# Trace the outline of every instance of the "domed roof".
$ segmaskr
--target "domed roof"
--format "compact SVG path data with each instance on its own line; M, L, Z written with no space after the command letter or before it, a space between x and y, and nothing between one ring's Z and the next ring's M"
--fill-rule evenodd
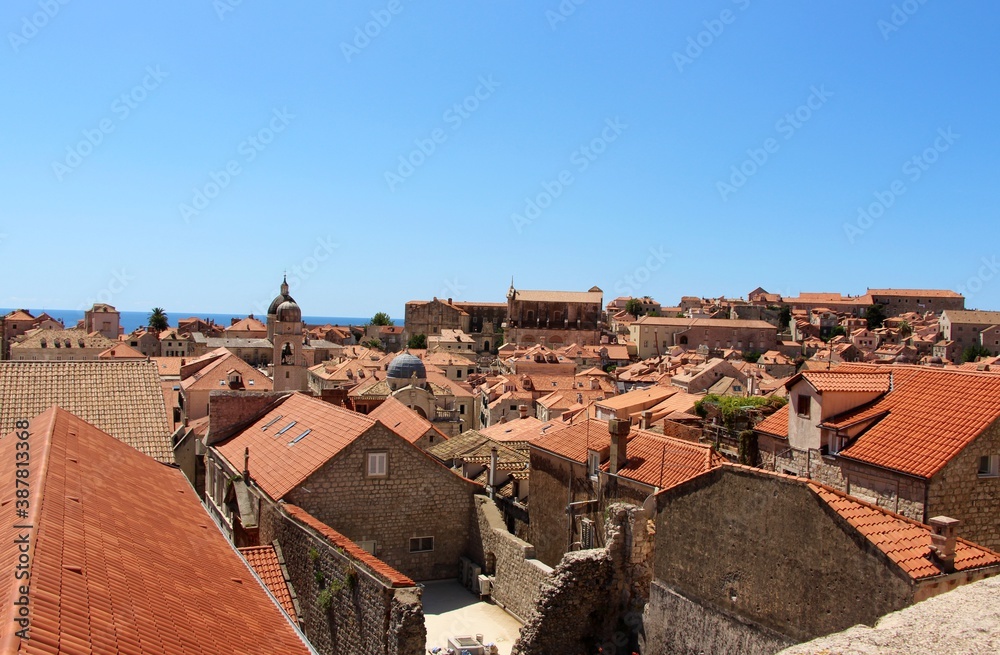
M289 287L287 283L287 278L284 278L281 285L280 294L274 298L269 306L267 313L268 315L272 315L276 314L278 308L282 303L290 301L294 303L293 299L289 294Z
M290 299L278 305L276 309L276 320L282 322L301 322L301 310L297 303L293 300Z
M426 379L426 370L422 361L414 355L404 352L392 360L388 366L387 373L387 378L408 379L415 373L418 379Z

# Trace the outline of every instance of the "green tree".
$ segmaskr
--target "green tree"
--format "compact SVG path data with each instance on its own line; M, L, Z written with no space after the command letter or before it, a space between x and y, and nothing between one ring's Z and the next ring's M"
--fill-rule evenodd
M843 326L837 325L831 330L827 340L832 339L837 336L846 336L846 330Z
M873 329L882 327L886 317L883 306L876 304L874 304L866 309L865 316L867 323L868 329Z
M791 320L791 308L786 305L781 307L779 314L779 323L778 327L780 331L784 331L789 327Z
M426 335L422 334L419 334L410 336L407 342L407 347L413 349L425 349L427 346Z
M159 307L154 307L148 318L148 325L151 330L160 331L166 330L169 327L168 318L163 308Z
M370 324L378 326L389 326L393 325L392 321L390 317L387 313L383 312L378 312L371 318Z
M761 353L756 351L750 351L752 352L747 352L743 354L744 361L751 363L756 363L759 359L761 357Z
M904 320L901 323L899 327L899 334L902 338L906 338L910 337L913 333L913 329L909 322Z
M980 357L987 357L992 356L992 353L986 348L980 345L975 345L967 348L963 351L962 358L962 362L973 362Z
M625 305L625 311L630 314L637 317L641 316L643 311L642 308L642 304L639 299L635 298L630 298Z
M371 338L361 342L360 346L361 345L367 348L372 349L381 350L382 346L382 342L376 338Z

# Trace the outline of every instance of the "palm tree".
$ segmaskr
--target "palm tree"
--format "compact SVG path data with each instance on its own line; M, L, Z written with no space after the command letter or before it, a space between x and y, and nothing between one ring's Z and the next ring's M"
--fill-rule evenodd
M899 326L899 333L902 338L907 338L912 335L913 329L907 320L903 320Z
M151 330L160 331L166 330L169 327L168 318L163 308L159 307L154 307L148 319L148 325Z

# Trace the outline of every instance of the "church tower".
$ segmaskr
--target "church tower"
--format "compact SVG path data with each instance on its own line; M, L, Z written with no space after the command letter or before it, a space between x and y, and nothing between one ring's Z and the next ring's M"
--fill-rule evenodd
M267 319L268 334L273 346L273 390L278 391L305 390L307 385L305 359L302 352L303 342L302 316L300 307L289 294L287 279L281 284L281 294L274 299L269 307Z

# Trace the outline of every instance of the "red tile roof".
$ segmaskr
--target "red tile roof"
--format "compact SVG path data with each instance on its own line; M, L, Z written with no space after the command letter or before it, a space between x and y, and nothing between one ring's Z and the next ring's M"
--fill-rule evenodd
M29 443L31 456L28 518L15 523L35 526L30 530L18 528L8 518L0 528L0 557L5 564L17 561L19 535L30 534L30 640L21 642L11 629L19 581L9 574L0 586L0 652L42 654L96 653L132 655L182 653L213 655L220 653L307 653L311 652L207 514L181 471L158 463L66 411L54 407L31 420ZM22 442L12 432L0 440L0 479L13 481L16 445ZM0 502L13 516L14 484L0 491Z
M478 430L480 434L500 442L530 442L540 438L544 431L552 430L556 423L552 421L545 422L530 416L523 419L519 418L497 423L485 428Z
M894 389L875 402L830 419L837 423L857 422L883 413L884 417L863 433L847 448L841 451L841 456L927 478L937 473L954 457L1000 417L1000 376L988 373L979 373L912 366L892 366ZM845 364L840 370L872 370L873 365Z
M447 440L446 436L434 427L432 423L405 405L394 397L390 396L368 415L372 418L380 421L390 429L398 434L409 442L414 443L429 432L433 432L435 437L440 437L442 441Z
M586 463L588 450L598 451L610 448L610 436L607 422L595 419L589 419L563 427L555 427L539 438L533 441L531 445L533 449L538 448L580 463Z
M245 560L257 574L294 623L298 621L294 605L287 581L276 551L272 544L263 546L247 547L239 549Z
M823 485L809 482L808 487L870 542L884 553L914 580L945 574L943 568L931 555L931 529L927 526L848 496ZM1000 554L959 538L956 544L955 567L956 571L1000 565Z
M755 426L754 430L783 438L788 438L788 406L787 403Z
M98 359L128 359L145 360L146 356L142 353L128 345L123 343L120 343L98 354Z
M322 401L300 393L293 393L272 408L253 423L226 441L214 447L237 470L242 470L245 449L249 448L249 469L252 480L274 500L278 500L305 480L314 472L376 423L375 419ZM307 430L311 431L297 443L289 444Z
M790 379L785 386L789 388L801 378L805 378L818 392L849 392L882 393L889 391L890 381L890 374L886 372L873 372L869 373L849 372L839 369L835 371L807 371Z
M677 485L720 465L722 460L721 456L714 452L711 446L686 441L641 430L632 430L630 439L627 446L627 462L619 471L618 476L663 489Z
M281 507L293 518L306 525L335 546L340 548L351 558L362 563L378 577L393 587L415 587L415 582L411 579L363 549L350 539L320 521L298 506L282 503Z
M208 364L182 380L181 385L185 391L199 391L230 390L229 381L230 371L234 371L240 375L242 389L253 391L271 391L273 387L272 379L251 366L230 351L225 351L225 355Z

